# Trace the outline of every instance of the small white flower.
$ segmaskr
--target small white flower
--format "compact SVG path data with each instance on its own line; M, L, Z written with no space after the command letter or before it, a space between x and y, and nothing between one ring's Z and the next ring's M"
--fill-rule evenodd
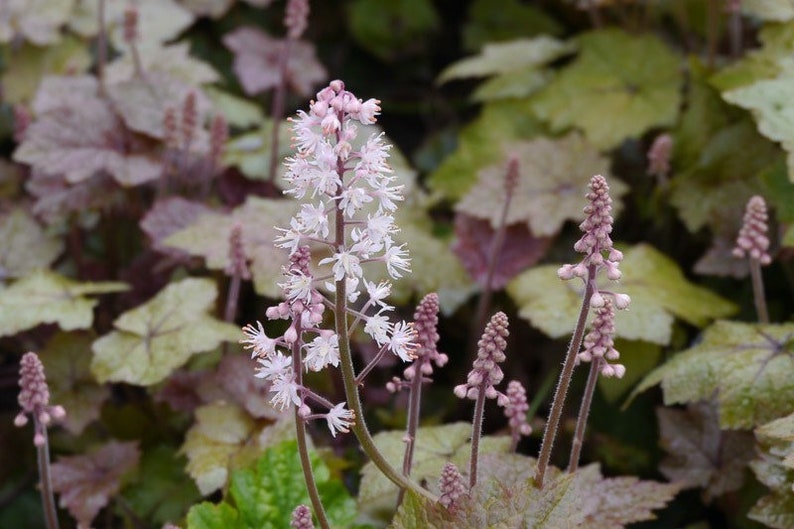
M398 246L391 246L386 252L383 257L386 263L388 273L392 278L397 279L401 277L401 273L397 271L400 270L406 272L410 272L410 261L407 250L405 248L405 244Z
M291 372L281 374L273 380L270 389L274 394L270 401L273 406L283 412L291 403L298 406L302 403L298 393L298 386L295 382L295 375Z
M403 186L393 186L389 187L385 186L381 186L372 191L372 195L379 200L380 209L388 211L394 211L398 208L394 201L402 201L403 199L402 192Z
M365 280L364 283L369 297L372 302L377 304L384 308L391 308L392 307L383 302L391 293L391 283L387 281L382 281L376 285L376 283Z
M287 299L292 302L300 300L307 305L311 303L313 290L312 287L313 280L312 276L303 273L297 270L291 270L287 278L287 282L278 284L284 291Z
M374 200L363 188L356 186L346 188L341 194L341 198L339 204L339 208L343 210L344 214L348 219L352 218L357 211L363 207L363 205Z
M402 321L395 324L392 329L391 337L388 342L388 348L405 362L412 361L415 357L415 350L417 347L415 340L416 334L411 324Z
M258 378L263 378L269 380L273 380L286 374L291 373L292 363L292 357L283 355L280 351L267 357L258 359L257 362L261 365L256 368L255 376Z
M343 402L332 407L325 416L330 431L335 438L337 432L347 433L355 421L355 414L352 410L344 409L345 403Z
M327 238L329 233L329 227L328 216L325 210L324 203L318 205L312 204L303 204L301 210L298 214L298 218L303 229L307 233L313 236L319 236L323 238Z
M350 251L341 251L328 258L321 260L319 264L321 265L333 262L334 281L339 281L344 277L353 277L360 278L364 275L361 267L359 258Z
M277 231L282 232L282 235L276 238L274 242L277 247L289 249L291 255L295 252L300 245L301 241L304 236L302 232L302 227L296 218L292 218L291 220L289 229L276 227Z
M274 353L276 344L276 340L268 337L265 332L261 323L257 320L257 328L250 324L242 328L243 333L248 337L238 342L243 345L244 349L252 349L252 358L255 356L261 356L265 357Z
M389 341L388 333L390 326L388 318L379 313L368 318L364 328L364 331L377 342L380 347Z
M322 332L319 336L315 337L313 341L305 346L306 350L305 363L307 369L317 372L321 370L329 364L338 367L340 357L339 355L338 336L332 332Z

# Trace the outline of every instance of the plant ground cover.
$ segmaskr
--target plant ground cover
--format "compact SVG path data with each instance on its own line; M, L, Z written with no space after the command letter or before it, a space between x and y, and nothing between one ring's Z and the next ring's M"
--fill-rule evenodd
M482 528L794 528L794 252L794 10L787 0L433 0L313 2L306 0L10 0L0 10L0 525L29 528Z

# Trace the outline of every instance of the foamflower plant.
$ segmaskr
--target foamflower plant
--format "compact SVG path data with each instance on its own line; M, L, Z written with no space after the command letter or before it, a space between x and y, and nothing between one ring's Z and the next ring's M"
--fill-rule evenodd
M381 263L393 280L411 271L407 248L394 242L393 235L398 231L393 215L403 198L402 189L387 162L390 148L382 134L373 134L358 143L359 126L374 124L381 108L375 98L364 101L345 89L343 81L335 80L319 92L307 112L301 111L291 120L296 154L286 161L286 194L300 201L300 209L287 226L277 228L280 233L274 244L290 253L290 264L283 269L283 301L265 312L268 319L285 319L290 323L282 336L268 336L262 324L246 325L242 342L259 361L256 375L271 382L272 404L279 410L295 409L299 449L304 453L304 472L315 512L322 527L327 527L311 472L306 445L305 421L323 419L334 436L352 431L373 463L401 489L410 489L430 499L437 499L390 465L376 447L365 422L358 388L366 376L385 354L393 354L405 362L415 359L418 345L412 324L402 321L392 322L387 315L393 308L386 301L391 289L390 282L368 280L364 273L364 263ZM331 368L340 370L346 394L346 402L332 403L303 384L303 371L318 371ZM380 349L371 363L356 374L351 354L350 332L359 323ZM310 246L329 249L330 255L313 264ZM330 307L334 317L334 329L322 328L325 309Z

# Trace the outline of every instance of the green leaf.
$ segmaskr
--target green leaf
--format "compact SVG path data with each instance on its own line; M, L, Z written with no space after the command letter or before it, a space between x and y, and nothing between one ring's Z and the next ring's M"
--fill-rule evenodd
M747 53L738 61L722 68L709 80L718 90L725 91L735 89L753 83L762 79L776 78L781 71L781 66L791 55L794 51L794 23L783 24L765 24L759 32L758 38L762 44L761 48L752 50Z
M257 130L235 136L228 141L224 150L223 159L224 165L237 166L243 174L253 179L264 180L269 179L270 161L273 145L273 122L268 118L264 118L256 122L261 127ZM279 128L279 148L278 157L282 160L293 152L291 145L291 130L289 122L283 122ZM277 185L281 183L280 173L284 171L283 164L279 164L276 180Z
M209 502L204 502L191 508L187 517L188 529L247 529L238 512L235 508L227 503L213 504Z
M465 58L450 65L444 69L438 77L436 82L442 84L452 80L474 77L483 77L520 71L532 70L574 51L574 45L543 35L532 39L518 39L507 42L485 44L478 55Z
M729 231L737 233L746 202L751 196L764 192L760 176L781 159L778 148L758 134L752 123L743 120L712 133L706 144L702 146L698 158L682 172L676 175L672 181L671 202L677 207L679 216L690 231L694 233L704 226L711 226L716 232ZM737 149L736 145L742 145L743 149Z
M551 74L546 71L531 69L500 74L480 84L472 94L471 99L476 102L486 102L503 99L515 99L526 98L539 90L546 85L551 78Z
M241 226L244 251L249 260L255 288L259 294L273 298L279 298L282 293L277 284L282 281L282 267L288 263L287 252L273 246L278 234L274 226L288 226L290 218L298 211L298 202L291 199L264 199L250 195L245 203L228 214L213 213L202 215L190 226L173 234L166 239L163 244L186 251L192 255L203 257L206 261L206 267L217 270L225 270L229 263L229 244L232 227L238 222Z
M12 104L16 104L29 101L35 93L43 77L47 75L62 75L69 74L73 75L85 72L91 66L91 55L83 42L71 36L64 36L56 46L40 47L24 44L19 47L15 46L3 47L2 53L4 66L4 70L2 75L3 93L5 101Z
M421 427L417 433L411 478L418 482L425 480L435 485L446 462L451 461L461 468L468 468L470 453L470 445L471 427L469 423L458 422L441 426ZM358 500L360 510L377 518L383 518L392 514L396 504L398 489L369 461L362 470L362 478ZM405 448L404 431L379 432L374 437L375 443L388 461L397 468L401 467ZM510 437L483 437L480 446L480 453L505 452L510 448Z
M428 0L403 0L385 3L378 0L355 0L348 5L349 30L355 40L365 49L381 59L388 60L407 53L417 54L423 50L428 36L439 26L439 18L432 3Z
M230 503L222 503L219 507L204 503L191 509L188 515L188 529L225 529L230 526L251 529L281 529L289 526L292 510L300 504L311 505L305 486L300 458L295 441L288 441L266 450L253 468L245 468L233 472L227 501L232 500L235 507L224 508ZM331 476L329 469L314 451L309 453L318 489L329 520L336 527L350 527L357 515L354 502L341 481Z
M563 33L562 26L540 8L525 3L518 0L475 0L470 6L463 32L464 48L469 51L478 51L484 44L496 41L501 41L541 34L558 35Z
M663 507L680 489L680 485L641 481L633 477L603 478L597 464L579 469L575 474L566 474L551 467L543 489L534 488L531 480L536 464L534 459L515 454L490 454L483 457L481 478L470 494L459 499L451 511L409 493L400 508L391 527L395 529L477 529L483 527L506 529L520 527L536 529L565 529L573 527L586 527L590 529L618 529L635 522L654 519L653 510Z
M84 296L125 291L128 285L117 282L106 282L86 283L78 282L47 270L39 270L17 281L7 288L0 290L0 336L9 336L44 323L56 323L64 330L85 329L91 327L93 320L93 309L97 301Z
M620 363L626 367L626 371L623 377L599 377L598 386L602 394L607 401L613 403L622 397L649 372L657 366L662 355L662 349L659 344L655 344L644 341L617 339L615 343L615 348L620 354Z
M794 19L794 5L788 2L775 0L742 0L741 7L743 13L759 18L766 21L773 21L784 22Z
M533 108L538 115L549 122L555 131L562 131L572 127L581 128L591 143L602 149L612 149L628 138L637 137L652 127L672 125L675 121L680 103L680 90L682 82L678 58L656 37L649 35L633 36L616 29L608 29L584 34L579 41L580 55L575 62L561 71L557 78L536 96Z
M134 482L125 487L123 495L138 517L143 517L160 527L167 522L181 519L191 505L200 499L199 491L184 470L185 462L183 457L179 457L173 447L159 445L144 452L138 473Z
M704 331L702 341L697 345L677 355L647 376L635 390L634 395L661 382L665 404L684 403L710 399L715 394L719 407L720 428L750 428L794 411L794 368L791 361L791 340L794 324L776 325L763 325L723 321L718 321Z
M109 387L97 384L90 372L91 344L94 339L93 333L57 333L38 354L45 367L51 396L51 402L63 406L68 413L61 423L72 435L79 435L88 424L99 418L101 406L111 396Z
M36 269L47 268L58 256L62 252L63 246L60 240L46 233L32 216L24 208L16 208L0 216L0 270L0 275L4 278L10 277L15 278L24 276Z
M622 278L618 286L610 281L598 281L607 290L613 290L630 295L632 300L629 310L616 313L616 336L633 340L643 340L662 345L670 344L674 319L678 317L693 325L704 326L712 319L728 316L737 310L735 305L711 292L687 281L676 263L649 245L641 244L624 250L624 259L621 264ZM513 280L507 287L507 292L519 307L519 315L553 338L560 338L570 334L579 313L583 292L583 284L577 280L563 281L557 278L558 265L546 265L531 269Z
M519 176L505 224L526 223L531 232L538 236L551 236L559 231L566 220L577 220L581 218L589 183L593 174L607 174L610 162L603 157L577 132L560 139L554 140L543 137L505 147L505 152L519 161ZM477 182L459 202L454 209L475 217L489 220L495 229L500 225L504 207L506 163L500 163L483 169L480 173ZM615 216L622 208L622 202L618 199L627 191L627 186L617 179L610 179L610 194L613 199Z
M506 161L506 153L505 146L517 141L532 139L542 133L543 129L531 111L528 100L504 100L490 103L484 106L480 116L460 131L458 148L429 176L428 184L432 190L451 200L459 200L477 180L479 171L491 165Z
M229 93L214 87L206 87L204 91L213 103L213 107L219 110L230 126L242 128L247 128L258 124L266 120L260 106L246 99L235 96ZM227 152L231 144L227 144L226 148Z
M251 457L250 448L247 454L243 448L253 436L255 425L253 419L239 406L225 402L217 402L197 408L195 412L196 422L187 432L180 452L186 455L189 461L184 470L194 479L202 495L207 495L221 488L226 484L229 474L229 469L239 467L241 461L247 461Z
M214 309L218 289L214 282L208 279L188 278L179 282L170 284L158 293L152 300L121 315L114 323L115 330L99 338L93 345L94 357L90 368L100 382L111 381L142 385L154 384L166 378L172 371L181 366L194 354L214 349L223 341L234 341L240 337L240 331L236 326L217 320L208 314Z
M779 143L788 154L789 179L794 182L794 134L792 130L794 123L794 104L791 100L794 96L794 62L791 62L786 70L776 78L759 81L747 86L728 91L723 93L724 100L751 111L756 121L759 132L768 138Z
M759 500L748 513L748 518L762 523L769 527L777 529L789 529L794 526L794 494L786 494L776 493L764 497Z

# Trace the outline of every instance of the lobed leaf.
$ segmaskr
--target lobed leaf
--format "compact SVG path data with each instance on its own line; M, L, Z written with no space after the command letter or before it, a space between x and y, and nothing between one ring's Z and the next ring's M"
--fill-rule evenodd
M286 82L290 89L303 96L308 96L312 91L313 87L327 79L328 74L316 57L313 44L300 40L287 41L274 38L254 26L241 26L223 37L223 44L234 53L233 69L245 93L250 96L277 87L281 82L280 54L285 53L285 47L289 54L286 69Z
M601 288L628 294L632 299L630 310L617 312L615 336L633 340L642 340L662 345L669 344L672 336L672 326L676 316L695 326L705 326L709 320L728 316L737 310L732 303L703 288L687 281L677 264L659 251L646 244L640 244L624 251L624 259L621 263L622 278L618 285L610 281L598 281ZM544 265L532 269L520 275L508 285L507 291L519 307L519 315L553 338L560 338L570 333L572 323L578 318L583 292L583 285L579 280L563 281L558 279L556 273L559 265Z
M660 434L660 442L667 455L660 465L660 470L667 478L687 487L700 487L704 489L704 495L707 502L721 495L737 490L742 486L746 467L753 455L754 442L752 437L748 432L738 431L721 431L716 406L708 402L700 402L687 405L685 410L657 408Z
M97 302L84 296L124 291L127 287L124 283L112 282L84 283L75 281L48 270L39 270L28 275L4 289L0 289L0 336L9 336L45 323L54 323L64 330L85 329L91 327L93 320L93 309Z
M24 208L18 207L0 215L0 271L0 278L18 278L24 276L37 269L47 268L63 251L63 244L58 238L46 233L35 219Z
M582 217L583 199L593 174L607 174L609 166L608 161L576 132L555 140L542 137L532 140L505 146L504 151L510 157L517 157L519 170L518 179L506 220L507 225L524 222L532 233L538 236L552 236L560 230L566 219L576 220ZM497 228L500 224L505 198L505 163L501 163L480 170L477 183L471 187L456 206L455 210L479 218L490 220L492 227ZM616 215L623 207L619 198L628 189L620 180L610 179L610 189Z
M59 505L65 507L77 521L79 527L89 527L96 516L120 490L125 476L139 465L140 452L136 442L125 442L111 441L89 454L76 456L61 457L51 466L52 489L59 494Z
M229 528L264 529L280 529L289 526L292 509L301 504L311 505L305 486L300 458L295 441L287 441L267 449L258 460L254 468L243 468L233 472L228 496L224 502L216 505L205 502L191 508L187 518L188 529L225 529ZM314 451L309 453L318 489L329 520L335 528L350 527L356 516L355 504L342 483L332 477L328 468Z
M548 63L574 51L573 45L545 35L530 39L523 38L505 42L485 44L479 54L474 56L465 58L449 65L439 75L436 82L442 84L453 80L474 77L483 77L533 69Z
M766 325L718 321L705 330L701 342L687 350L680 353L648 375L635 390L634 395L660 383L666 404L683 403L709 399L715 396L719 406L719 424L722 429L750 428L794 411L794 362L791 355L791 340L794 324Z
M679 59L657 38L651 35L633 36L615 28L586 33L579 38L580 56L566 68L534 98L533 108L539 117L549 122L553 130L562 131L572 127L580 128L591 143L603 150L614 148L628 138L637 137L652 127L670 125L675 121L680 103L680 89L683 80L679 70Z
M448 460L454 463L461 469L468 468L470 453L469 438L471 434L471 427L469 423L458 422L440 426L420 427L417 433L411 478L419 483L425 480L432 486L436 485L444 465ZM390 481L370 462L362 468L362 478L358 500L359 510L381 519L392 514L395 507L398 491L395 485ZM405 448L404 431L379 432L374 437L375 443L388 461L398 469L401 465ZM510 437L483 437L480 446L480 453L506 452L510 444Z
M234 341L240 337L240 330L235 326L215 319L208 314L214 307L218 289L213 281L206 279L188 278L167 286L148 302L124 313L114 321L115 330L99 338L93 345L94 355L91 366L92 371L100 382L111 381L142 385L154 384L166 378L172 371L185 363L193 354L213 349L223 341Z
M39 352L39 356L45 367L48 379L48 384L51 394L51 402L64 406L67 416L60 422L72 435L78 435L83 432L86 426L99 418L102 405L110 396L110 387L98 384L93 377L90 370L91 352L91 344L94 339L93 333L57 333L47 344L43 350Z

